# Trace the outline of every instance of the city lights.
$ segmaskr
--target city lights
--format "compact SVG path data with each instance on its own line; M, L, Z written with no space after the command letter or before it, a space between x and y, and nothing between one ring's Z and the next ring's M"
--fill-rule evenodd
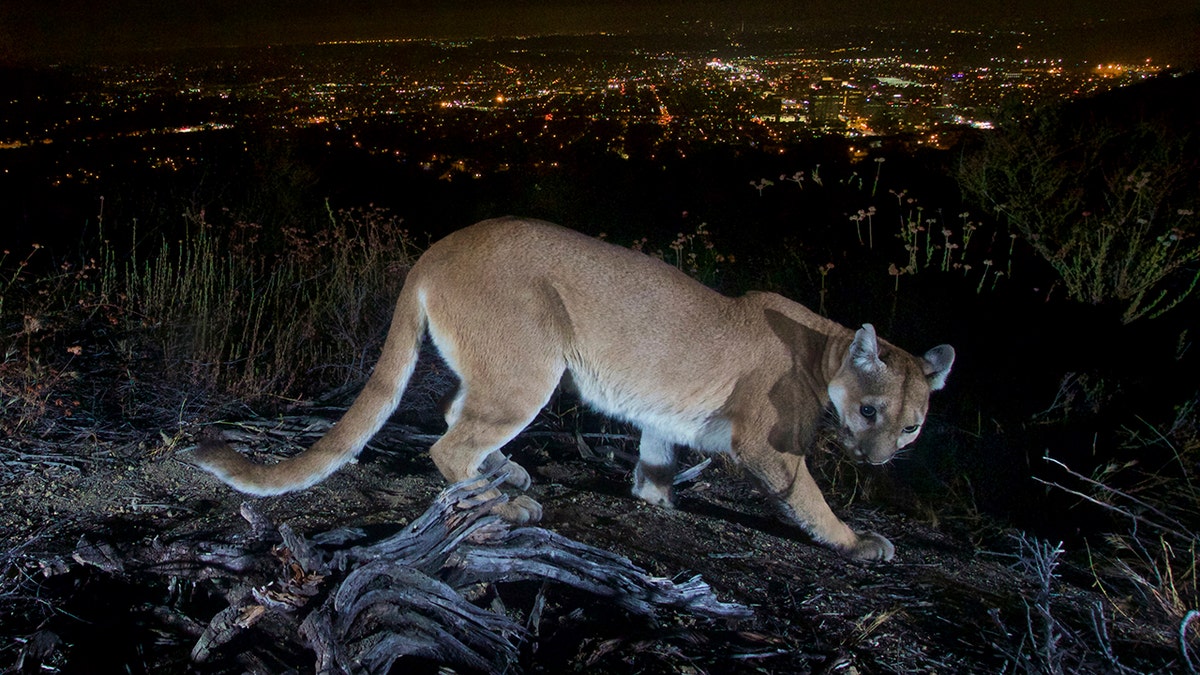
M559 39L419 40L342 41L293 48L277 47L221 50L214 58L196 61L159 59L82 67L72 74L79 90L61 100L0 100L0 156L52 143L98 143L123 138L151 138L135 163L174 172L195 162L195 153L164 140L172 136L211 137L254 129L327 133L326 146L345 145L377 155L406 157L404 138L454 138L506 147L542 148L553 156L584 142L589 149L625 159L684 156L696 145L724 144L763 147L831 134L851 138L912 136L914 146L953 143L955 129L991 130L996 110L1005 102L1035 104L1085 96L1148 78L1169 67L1152 61L1075 63L1025 47L1028 34L949 32L924 34L926 47L867 33L827 48L776 42L758 49L697 43L667 49L633 39L617 42L602 34ZM460 158L462 165L437 164L447 179L484 176L512 165L507 158ZM56 156L58 184L98 175L109 168L82 167L70 152ZM336 136L345 125L394 124L391 138L377 134L342 141ZM535 167L552 167L558 162L553 158L534 160ZM964 39L977 42L972 51L962 48Z

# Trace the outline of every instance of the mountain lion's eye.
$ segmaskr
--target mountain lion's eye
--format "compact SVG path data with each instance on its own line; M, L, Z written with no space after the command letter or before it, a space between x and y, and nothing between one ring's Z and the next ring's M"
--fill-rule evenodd
M903 428L903 432L906 434L916 433L920 427L920 425L914 425L910 425Z
M876 407L868 405L864 405L860 407L860 414L865 418L869 419L874 418L877 412Z

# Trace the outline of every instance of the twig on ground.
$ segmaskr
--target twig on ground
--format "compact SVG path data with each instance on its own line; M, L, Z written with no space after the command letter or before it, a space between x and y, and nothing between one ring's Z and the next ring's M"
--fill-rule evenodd
M1178 634L1180 651L1184 661L1190 673L1197 673L1197 668L1191 657L1187 639L1187 629L1192 620L1200 616L1200 611L1196 610L1189 610L1181 621Z
M704 460L697 464L676 474L673 480L673 485L678 485L696 479L712 462L712 457L706 457Z
M1045 480L1037 476L1033 476L1034 480L1050 487L1059 489L1138 522L1185 539L1190 539L1192 535L1187 534L1187 527L1146 502L1072 470L1064 463L1047 455L1042 458L1060 467L1073 477L1107 493L1125 499L1142 508L1160 517L1169 524L1158 523L1145 517L1078 491L1071 489L1054 482Z

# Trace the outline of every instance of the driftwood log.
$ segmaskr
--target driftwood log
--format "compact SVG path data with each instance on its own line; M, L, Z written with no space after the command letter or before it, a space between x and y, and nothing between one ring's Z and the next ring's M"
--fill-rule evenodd
M191 651L194 661L205 661L252 626L270 624L269 635L294 641L314 651L316 673L385 673L398 658L414 656L481 673L518 671L519 647L539 615L545 592L539 594L525 626L500 609L482 607L472 602L487 584L521 581L563 584L595 596L635 614L652 618L664 610L717 619L736 619L751 616L747 607L718 601L709 586L698 577L679 583L649 575L624 557L533 527L514 528L489 512L492 505L508 498L485 499L481 496L504 480L502 474L447 487L422 516L398 533L383 540L346 547L346 541L363 538L358 531L335 531L306 539L284 524L275 529L283 542L272 550L285 572L274 582L236 594L229 607L215 615ZM262 533L264 518L247 502L242 511L257 532Z

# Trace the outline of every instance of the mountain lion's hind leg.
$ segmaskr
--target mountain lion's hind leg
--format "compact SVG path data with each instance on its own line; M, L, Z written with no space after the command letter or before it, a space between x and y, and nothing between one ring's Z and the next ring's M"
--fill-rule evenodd
M501 451L497 450L486 456L478 470L480 474L489 474L499 469L506 473L505 483L523 491L528 489L531 484L531 479L527 471L520 465L510 460ZM461 416L463 403L463 395L464 389L457 385L455 390L450 391L443 399L443 413L448 427L453 427Z
M432 446L430 453L435 465L447 480L453 483L481 476L481 470L487 465L495 466L498 457L516 469L510 470L509 483L518 472L527 486L530 478L525 470L499 454L497 450L518 434L532 418L511 418L507 421L477 417L465 411L452 427ZM492 510L505 519L518 525L540 521L542 511L541 506L529 496L520 495L505 503L500 504ZM499 490L493 489L480 496L485 500L501 496Z
M505 361L497 357L488 364L468 363L460 374L462 385L446 413L449 429L429 450L433 461L445 478L452 483L478 477L482 472L502 465L508 473L506 483L523 490L529 486L530 478L527 471L498 451L529 424L549 399L561 377L562 368L556 364L528 358L514 358L525 366L520 369L498 369L492 364ZM536 523L542 517L542 507L527 495L520 495L492 509L495 513L516 524ZM485 499L500 497L499 489L480 495Z

